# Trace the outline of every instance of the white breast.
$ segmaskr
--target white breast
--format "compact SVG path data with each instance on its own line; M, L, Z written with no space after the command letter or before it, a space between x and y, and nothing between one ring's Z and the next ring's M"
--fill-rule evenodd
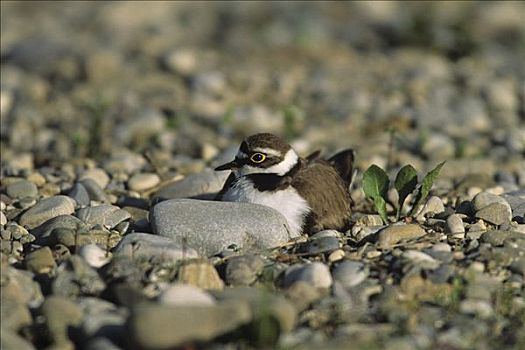
M293 187L289 187L283 190L273 191L260 191L254 188L252 180L242 176L224 195L222 200L227 201L255 203L268 206L273 208L280 212L287 220L291 231L291 236L294 237L301 235L303 222L306 215L310 209L307 202L301 197Z

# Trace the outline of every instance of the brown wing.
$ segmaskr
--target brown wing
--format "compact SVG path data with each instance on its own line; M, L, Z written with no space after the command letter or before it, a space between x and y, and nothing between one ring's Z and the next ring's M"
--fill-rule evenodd
M325 229L329 229L344 230L348 223L350 215L350 196L344 182L334 167L324 160L319 159L309 163L294 177L292 184L297 190L308 202L311 208L311 213L307 218L305 224L305 233L313 233Z
M215 200L217 201L221 201L223 196L231 186L234 180L235 180L235 176L232 171L227 179L224 184L223 187L220 192L216 195Z

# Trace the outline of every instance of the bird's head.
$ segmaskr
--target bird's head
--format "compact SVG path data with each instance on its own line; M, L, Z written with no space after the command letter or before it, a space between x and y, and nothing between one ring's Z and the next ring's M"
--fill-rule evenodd
M297 153L292 149L290 145L280 138L270 133L260 133L248 137L242 141L238 152L234 160L218 167L214 170L232 170L238 176L242 176L252 174L274 174L282 176L289 172L299 161Z

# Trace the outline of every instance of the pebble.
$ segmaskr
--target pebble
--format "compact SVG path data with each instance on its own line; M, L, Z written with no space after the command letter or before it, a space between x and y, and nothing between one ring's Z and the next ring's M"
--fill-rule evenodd
M286 289L286 297L292 302L294 306L298 311L302 311L306 309L314 302L326 295L328 291L315 288L312 288L308 282L299 281L294 283Z
M521 217L525 219L525 189L515 191L506 193L501 196L508 202L511 207L512 211L512 217Z
M245 255L243 256L234 257L228 260L226 268L226 282L230 285L242 285L247 286L253 284L261 273L264 267L265 263L264 259L262 257L255 255Z
M506 203L505 204L499 203L493 203L484 207L476 212L475 217L496 225L501 225L507 223L511 221L512 214L510 206Z
M232 302L206 306L200 305L196 306L182 305L170 306L163 304L144 303L133 307L128 324L133 346L146 349L166 349L178 347L190 343L208 341L216 337L234 330L250 321L252 313L248 304L244 302Z
M130 218L131 216L127 211L123 210L116 206L110 205L100 205L98 206L90 207L79 209L76 214L77 217L84 222L89 224L93 226L98 224L99 225L103 225L108 228L111 229L118 225L121 222Z
M444 212L445 210L444 204L440 198L436 196L432 196L427 199L427 200L421 211L418 216L418 219L422 219L423 220L427 214L438 214Z
M85 178L79 182L86 190L89 195L89 199L100 203L105 203L109 202L109 198L108 197L104 191L99 185L96 181L91 178Z
M310 237L310 239L306 246L306 251L307 253L315 255L323 253L328 253L340 248L341 244L338 239L334 234L334 232L337 233L337 231L330 230L326 230L317 233Z
M522 233L513 231L491 230L482 234L480 238L482 242L488 243L494 246L502 246L506 239L514 238L521 239L525 239L525 235Z
M160 183L160 178L157 174L153 173L140 173L138 174L134 174L128 181L128 186L131 190L139 192L147 190L152 188L156 186Z
M208 199L214 199L216 195L222 188L229 174L227 171L221 171L219 172L207 169L202 172L196 174L192 174L187 176L181 180L165 185L158 190L153 197L153 201L163 199L189 198Z
M310 264L297 264L290 267L285 271L283 283L284 287L287 288L298 282L304 282L308 284L313 288L329 288L332 286L333 280L327 265L319 262L315 262Z
M334 262L342 260L346 255L345 251L341 249L336 249L338 250L335 250L329 254L328 259L330 262Z
M40 190L40 194L45 197L50 197L58 195L61 191L61 189L57 184L53 183L46 183L46 184L42 186Z
M43 274L52 272L56 267L56 266L51 249L48 247L44 247L27 254L25 261L27 269L37 274Z
M9 349L16 350L32 350L36 349L31 343L21 336L18 333L7 328L2 328L2 336L0 339L0 348L7 350Z
M112 341L107 338L101 337L93 337L88 340L83 346L83 350L122 350L122 348L116 345Z
M473 198L472 203L474 210L474 211L478 211L492 204L497 203L505 204L506 202L503 198L498 195L492 193L487 191L484 191L479 193Z
M39 187L43 186L46 182L46 181L45 177L41 174L37 172L34 172L28 176L26 180L30 181Z
M467 299L462 301L459 306L460 311L467 314L476 315L482 319L486 319L493 315L494 312L492 306L489 302L482 300Z
M190 49L180 48L181 49L176 49L169 52L163 57L163 61L166 67L171 71L178 74L185 75L189 75L194 73L197 67L197 55L194 51Z
M446 243L438 243L429 248L425 249L424 252L434 258L446 263L450 263L453 259L453 255L451 246Z
M98 273L82 258L77 255L72 255L58 266L56 273L56 277L52 282L52 290L53 294L69 298L75 298L81 295L84 296L97 296L106 288L106 284Z
M332 272L333 278L336 281L342 284L346 288L350 288L356 286L365 281L369 274L369 269L363 263L354 261L347 260L339 263L335 266Z
M48 220L58 216L72 214L75 210L75 201L69 197L62 195L52 197L43 199L38 202L21 216L19 223L22 225L32 229L42 224Z
M359 243L360 243L371 238L375 236L375 234L386 227L386 226L383 225L379 226L360 226L356 224L357 225L354 225L350 231L352 237Z
M136 232L125 235L123 239L119 243L115 249L114 254L117 255L123 255L132 258L145 257L149 259L158 256L168 258L174 261L185 259L197 258L199 256L195 249L190 248L176 242L172 239L166 237L145 233L140 233Z
M37 197L38 193L37 186L33 183L29 181L25 180L21 180L7 186L6 190L6 194L12 198L20 199L26 197Z
M390 225L378 232L378 243L379 247L387 249L398 243L402 241L417 239L426 235L425 230L420 226L416 224L408 224L406 225L403 224L399 225Z
M105 251L95 244L88 244L82 245L79 249L78 255L80 255L91 267L98 268L102 267L110 261L110 258Z
M87 190L86 189L81 183L76 183L72 188L68 194L68 196L74 199L77 204L77 208L83 208L89 206L90 202L90 197Z
M202 260L198 260L196 261L191 261L183 263L178 272L178 280L182 283L189 284L203 289L212 290L222 290L224 287L224 283L219 276L217 271L214 266L207 262Z
M175 199L162 202L153 207L150 219L153 231L159 235L169 237L180 243L184 243L198 251L201 255L210 256L218 253L233 244L244 250L252 250L273 248L289 241L292 237L288 232L286 219L280 213L269 207L249 203L204 201L184 199Z
M465 228L463 224L463 221L460 216L456 214L452 214L447 218L446 222L447 232L455 238L463 238L465 234Z
M403 252L402 257L410 261L414 265L423 269L430 270L435 270L441 265L440 261L435 259L431 256L422 252L413 250L410 250Z
M89 179L93 180L100 188L104 189L109 184L110 178L106 171L104 169L98 168L94 168L84 171L82 174L78 179L81 183L84 180Z
M442 264L441 266L436 269L426 271L425 273L427 277L432 283L437 284L447 283L452 276L453 276L455 272L454 267L449 264Z
M3 211L0 211L0 225L2 226L6 225L8 221Z
M364 226L380 226L384 223L379 215L375 215L367 214L368 215L363 215L358 218L356 222L356 223L361 225Z
M2 307L0 310L0 315L2 318L2 338L4 330L5 329L16 331L20 331L21 329L30 325L32 321L31 315L29 310L27 306L23 304L17 302L13 299L2 296Z
M212 295L200 288L187 284L176 283L167 287L159 296L158 299L161 303L174 306L178 305L183 306L211 306L216 304L216 302Z
M34 280L34 275L32 272L15 268L10 266L6 266L2 265L2 298L11 299L17 303L29 306L31 308L38 308L44 299L39 283Z
M79 329L83 339L103 338L114 341L117 344L122 344L127 338L127 332L125 326L126 321L129 315L129 310L124 307L118 306L112 303L102 299L93 297L81 297L76 301L82 313L82 321Z
M249 326L251 336L255 337L254 340L262 345L269 340L277 340L279 335L290 331L295 327L297 320L297 312L291 303L281 296L277 294L271 293L264 289L252 287L235 287L211 292L220 304L230 302L247 302L250 307L252 315L252 320ZM272 339L260 339L261 335L257 335L257 331L260 330L261 323L268 323L268 330L271 330L273 334L269 335ZM270 346L270 344L265 345Z
M131 174L136 172L140 170L147 162L145 158L141 155L126 149L120 149L111 154L110 158L104 161L104 169L108 172L112 174L116 174L120 173ZM140 121L134 126L135 130L128 129L127 131L124 127L121 137L126 138L130 136L134 136L128 131L135 132L140 132L140 127L135 126L140 124L144 121ZM100 186L101 188L105 188L105 186ZM160 117L157 116L153 118Z
M55 348L66 348L70 346L74 349L74 346L69 338L69 332L70 328L80 325L82 318L82 312L78 305L74 302L64 297L54 295L46 298L41 308L42 315L45 317L45 326Z
M44 240L48 238L53 230L57 228L62 228L70 230L75 231L83 225L82 221L75 217L71 215L60 215L47 221L41 225L30 231L38 240Z

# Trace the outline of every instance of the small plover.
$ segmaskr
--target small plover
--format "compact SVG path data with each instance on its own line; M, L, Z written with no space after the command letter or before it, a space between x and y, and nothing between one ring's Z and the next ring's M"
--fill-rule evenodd
M349 224L351 198L349 194L349 186L352 178L354 154L353 150L349 149L340 152L327 160L319 158L319 151L305 158L299 157L289 144L273 134L261 133L247 137L242 143L234 160L216 168L217 171L228 170L232 171L216 199L224 201L247 202L265 205L276 209L287 219L290 229L295 236L304 233L310 234L326 229L344 230Z

